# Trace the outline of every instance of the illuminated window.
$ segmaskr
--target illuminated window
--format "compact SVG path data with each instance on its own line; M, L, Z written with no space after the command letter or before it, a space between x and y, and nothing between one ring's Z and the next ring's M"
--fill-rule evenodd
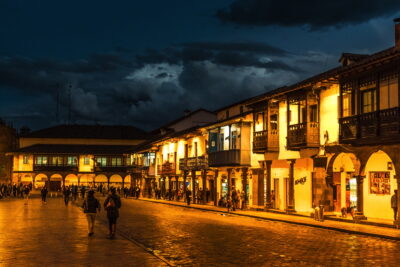
M367 113L372 112L376 110L376 91L374 90L364 90L366 91L362 91L362 113Z
M84 157L84 165L89 165L90 163L90 158L88 157Z
M72 166L77 166L77 157L73 156L69 156L68 158L67 156L67 165Z
M111 158L111 166L121 166L122 164L122 158L118 158L120 157L116 158Z
M352 107L351 103L352 99L352 94L350 93L344 93L342 97L342 115L343 117L347 117L352 115Z
M316 105L311 105L310 108L310 122L318 122L318 106Z
M35 164L38 165L47 165L48 163L48 157L46 156L37 156L35 159Z
M23 164L29 164L29 156L25 155L23 157Z
M396 75L392 77L383 77L380 81L379 86L380 84L380 108L381 110L386 109L393 108L398 106L398 76Z
M106 166L107 164L107 158L105 157L100 157L96 158L97 165L100 166Z
M277 130L278 128L278 114L272 114L274 115L270 115L270 130Z
M56 165L56 166L64 164L63 163L63 157L57 156L55 156L51 158L51 161L52 165Z

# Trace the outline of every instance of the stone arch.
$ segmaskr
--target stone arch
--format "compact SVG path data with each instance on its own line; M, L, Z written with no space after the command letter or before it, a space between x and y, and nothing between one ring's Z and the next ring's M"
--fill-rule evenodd
M112 174L114 175L111 175L109 179L109 183L110 187L122 187L123 179L121 175L117 174Z
M79 185L78 184L78 179L79 179L77 175L70 173L72 174L67 174L65 177L65 186Z
M83 186L88 187L93 186L94 180L94 179L93 175L89 174L82 174L80 177L79 182L81 186Z
M49 178L48 175L47 175L43 173L39 173L34 176L34 187L37 188L43 188L46 184L47 183Z
M130 188L132 183L131 184L132 180L131 175L126 175L124 178L124 187L126 187Z
M364 198L363 209L364 213L367 217L383 219L393 219L393 212L390 203L391 196L394 194L394 190L397 189L396 171L393 160L385 151L380 149L370 154L364 167L363 174L365 177L363 185L363 200Z

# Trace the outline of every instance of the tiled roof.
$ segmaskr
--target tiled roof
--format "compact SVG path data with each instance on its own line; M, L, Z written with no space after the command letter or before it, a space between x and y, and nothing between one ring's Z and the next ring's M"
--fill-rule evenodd
M32 132L26 134L20 137L31 138L79 138L102 139L121 139L125 140L142 139L148 139L148 134L144 131L138 128L131 126L116 126L94 125L61 125L43 129Z

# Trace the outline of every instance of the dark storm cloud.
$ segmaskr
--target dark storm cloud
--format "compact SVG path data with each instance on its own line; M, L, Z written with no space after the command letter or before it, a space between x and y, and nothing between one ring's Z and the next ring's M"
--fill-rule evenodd
M396 0L382 0L378 1L372 0L331 0L327 1L315 0L306 0L302 1L296 0L235 0L228 8L218 10L216 16L223 21L244 25L266 26L267 25L292 26L299 26L303 25L307 26L311 29L316 29L328 27L341 27L347 25L352 25L366 22L373 18L394 15L400 8L400 1Z
M225 105L262 93L267 90L291 83L306 75L299 64L293 64L310 56L302 57L266 44L254 43L190 43L181 44L158 50L153 49L134 56L127 50L112 53L94 54L85 59L70 61L9 57L0 59L0 96L6 86L29 100L23 105L13 107L9 114L13 113L15 118L27 118L28 123L39 125L36 121L48 121L48 124L55 123L57 102L58 95L60 112L58 123L66 121L69 106L71 107L72 121L77 123L130 124L147 129L152 129L182 115L185 109L194 110L200 108L213 110ZM323 55L315 54L315 67ZM38 120L29 119L33 113Z
M203 61L210 61L216 64L234 67L249 67L251 66L273 70L274 69L281 69L291 71L298 71L300 70L290 66L280 60L276 60L269 62L262 62L261 59L264 56L285 57L292 56L292 54L282 49L266 44L261 43L241 42L234 43L200 42L194 42L192 43L178 44L178 45L162 50L149 49L142 55L137 56L137 60L142 64L165 62L171 64L178 64L182 62Z

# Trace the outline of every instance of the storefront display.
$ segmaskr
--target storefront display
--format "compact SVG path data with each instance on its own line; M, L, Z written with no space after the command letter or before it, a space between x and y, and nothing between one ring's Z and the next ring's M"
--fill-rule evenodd
M370 184L369 182L370 188L370 194L386 195L390 195L390 172L370 172L369 178Z

